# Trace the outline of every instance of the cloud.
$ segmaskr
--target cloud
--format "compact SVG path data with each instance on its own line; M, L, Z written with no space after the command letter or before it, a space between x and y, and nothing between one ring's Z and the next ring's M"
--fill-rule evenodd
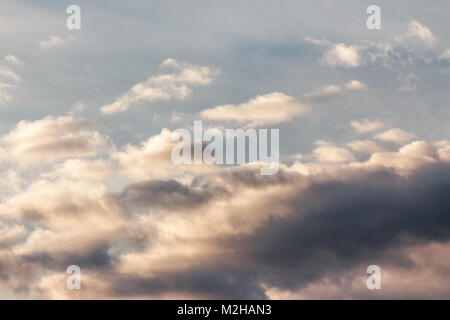
M88 159L81 159L78 158L74 159L70 159L66 160L62 163L57 164L51 172L47 172L43 174L44 177L49 178L56 178L60 177L71 179L79 179L89 181L91 180L96 181L101 181L107 179L111 175L115 173L117 174L117 167L110 161L99 159L90 160Z
M400 85L399 92L415 91L415 87L411 82L419 77L415 74L422 70L416 68L418 64L430 64L439 59L439 64L444 73L448 72L450 63L445 58L445 52L439 52L437 48L432 47L437 41L437 39L428 28L415 21L411 21L407 26L408 30L406 33L391 36L390 39L374 41L370 40L365 40L351 44L337 43L324 39L319 40L307 36L304 40L320 49L324 53L319 62L328 66L350 68L364 66L375 68L382 68L389 73L393 73ZM416 73L414 69L418 69Z
M170 178L167 173L156 179L146 178L159 173L170 161L167 156L171 146L171 131L165 130L137 146L127 145L119 151L111 151L109 159L70 159L56 166L57 174L34 180L29 186L5 197L0 204L0 221L8 222L0 229L0 239L14 251L17 261L34 272L46 270L43 274L28 281L25 270L16 274L14 281L24 286L30 295L49 298L73 298L64 285L65 278L61 272L70 264L80 265L83 273L83 287L90 289L80 291L78 298L98 297L109 298L219 298L340 297L352 298L367 297L365 266L377 262L393 277L400 272L412 272L420 265L420 261L411 259L411 252L426 253L415 246L450 241L450 221L447 216L450 205L446 196L450 166L450 141L433 143L414 141L395 151L385 151L369 140L349 142L348 147L357 152L368 152L371 158L359 161L348 149L329 142L318 141L313 152L290 166L282 164L276 176L260 176L258 164L252 164L206 171L192 171L184 176L177 173L178 179ZM101 171L105 169L117 179L112 188L121 192L112 192L102 183L88 180L89 169ZM392 282L387 296L398 298L406 296L415 282ZM133 169L134 181L124 181L121 174ZM433 290L431 296L439 297L447 295L446 290ZM437 260L427 268L427 274L442 264ZM436 276L427 286L432 287L443 278ZM425 293L424 289L416 291L417 296ZM10 287L11 278L3 280ZM30 130L40 136L38 129Z
M358 91L367 89L366 85L357 80L351 80L342 87L335 85L330 85L301 99L297 99L282 93L276 92L257 96L241 104L233 104L223 105L208 109L203 110L199 115L201 119L217 121L234 122L249 127L276 124L291 120L296 117L304 115L309 112L309 104L320 103L325 102L353 91Z
M446 161L445 155L447 151L443 148L437 148L424 141L415 141L402 147L396 152L381 152L372 154L370 159L366 162L368 166L379 166L395 170L398 175L406 176L413 170L423 164L433 163L439 161Z
M390 129L388 130L375 135L374 138L375 139L383 141L392 142L399 144L404 144L412 140L416 137L414 134L406 132L398 128L393 128L395 129Z
M179 209L186 210L199 207L218 197L227 197L228 191L220 186L202 185L198 186L194 185L186 186L174 180L151 180L132 184L127 186L120 195L120 199L125 199L131 206L152 207L162 207L168 209L175 210Z
M377 130L378 129L383 127L383 123L379 121L375 121L367 119L363 119L359 121L357 120L351 120L350 125L351 123L351 126L356 132L361 133L366 133Z
M8 90L15 87L15 86L3 83L0 83L0 103L3 104L10 101L11 99L11 97L9 93L8 94Z
M42 50L46 50L51 48L63 46L66 42L63 38L57 36L51 35L48 40L43 41L39 42L39 45Z
M316 156L318 161L321 162L335 163L342 162L350 162L355 160L353 154L347 149L334 146L334 144L327 142L323 141L319 141L315 143L318 147L313 151Z
M0 64L0 104L3 104L7 102L11 101L11 96L9 92L12 89L16 88L22 81L21 77L15 72L10 68ZM9 55L4 58L5 61L17 66L21 64L19 60L14 60L15 56Z
M436 41L437 43L437 39L429 29L425 26L414 20L413 20L408 23L407 28L407 32L396 37L396 39L401 41L418 40L428 45L433 45Z
M50 162L55 162L61 159L73 157L85 157L95 155L104 151L109 147L109 139L91 128L91 124L87 121L83 119L79 119L72 116L65 116L57 117L49 116L43 119L34 121L24 120L20 122L7 134L0 138L0 152L3 148L3 155L1 160L13 164L32 166L39 165Z
M7 80L9 80L16 84L21 82L21 78L15 72L10 69L0 65L0 76Z
M241 104L233 105L232 104L219 106L211 109L207 109L200 112L200 117L205 120L226 121L231 121L249 126L260 126L268 124L275 124L290 120L296 116L304 115L308 110L307 106L294 98L279 92L275 92L269 94L261 95Z
M327 102L333 99L347 95L354 92L366 90L368 86L357 80L351 80L342 87L337 85L332 84L325 87L313 93L306 95L301 101L308 104L321 103Z
M109 163L120 173L132 178L142 178L143 176L154 179L165 179L177 177L184 177L185 175L198 174L215 171L216 167L203 164L195 165L177 165L172 162L171 154L173 149L180 142L172 140L173 132L164 127L159 134L153 136L137 145L128 144L118 150L116 150L110 154Z
M22 65L23 63L22 61L15 56L11 54L6 56L5 56L3 60L13 65L18 66Z
M36 181L20 194L9 197L0 203L0 217L14 221L19 225L26 223L34 225L32 230L28 231L24 241L15 244L13 248L15 254L21 262L35 264L36 268L46 267L52 269L65 268L74 261L85 266L107 264L110 259L107 252L111 243L117 240L123 229L128 213L101 185L87 182L64 180L51 181L46 179Z
M361 60L358 51L358 47L350 45L348 46L343 43L335 44L332 48L328 49L323 58L322 62L326 64L334 67L338 66L339 67L343 67L350 68L357 67L361 64Z
M348 147L352 150L356 152L371 154L376 153L382 152L385 150L384 149L373 141L371 140L364 140L362 141L353 141L347 144Z
M127 111L131 105L141 102L166 101L174 99L183 100L189 97L191 94L193 86L204 86L210 84L213 80L220 72L219 69L202 66L197 66L179 62L170 58L162 62L161 67L169 67L175 69L176 73L168 73L152 76L145 81L135 85L112 103L101 107L102 113L114 113Z
M367 89L367 86L364 84L357 80L352 80L344 86L346 87L345 88L349 90L363 90Z
M0 225L0 249L7 249L16 244L21 242L25 237L26 239L27 232L25 227L21 225L7 225L4 224Z

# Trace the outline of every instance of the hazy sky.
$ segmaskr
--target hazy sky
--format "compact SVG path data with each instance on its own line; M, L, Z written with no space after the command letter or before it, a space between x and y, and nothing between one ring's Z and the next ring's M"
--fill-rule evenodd
M0 297L67 298L412 298L450 298L448 281L450 246L450 183L450 45L448 1L233 1L87 1L1 0L0 9ZM280 130L280 171L274 176L259 176L259 164L222 167L212 165L176 166L170 161L171 133L177 128L191 128L195 120L202 120L205 128L274 128ZM374 263L382 267L384 289L371 291L366 288L366 267ZM66 269L70 264L81 267L82 290L66 289ZM381 8L381 30L368 30L366 8L373 3ZM68 5L81 7L81 30L69 30L66 26Z

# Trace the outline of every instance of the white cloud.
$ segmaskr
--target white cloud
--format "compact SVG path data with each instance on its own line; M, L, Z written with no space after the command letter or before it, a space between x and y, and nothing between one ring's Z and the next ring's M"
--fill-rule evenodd
M412 21L408 23L407 28L408 28L407 32L396 37L398 41L399 40L401 41L410 40L418 40L425 43L429 45L433 45L437 40L437 39L429 29L425 26L414 20L412 20Z
M315 144L319 146L313 150L316 157L319 162L331 163L350 162L354 161L355 159L352 153L348 149L344 148L337 147L333 144L329 142L321 141L317 141Z
M3 155L1 160L14 164L27 165L41 165L44 163L57 161L64 158L92 156L105 151L109 145L109 141L108 137L102 135L97 131L90 129L90 123L83 119L78 119L71 116L67 116L55 117L49 116L43 119L34 121L22 121L17 124L15 128L5 135L0 138L0 149Z
M342 43L336 44L326 52L322 60L326 64L333 66L338 66L350 68L359 66L361 64L361 60L358 51L358 47L350 45L348 46Z
M11 54L4 57L4 61L5 61L13 65L18 66L22 65L24 63L15 56Z
M378 152L382 152L385 150L384 149L373 141L371 140L364 140L362 141L353 141L347 144L348 147L353 151L362 153L371 154Z
M246 102L235 105L230 104L215 107L215 108L203 110L200 114L202 119L220 121L232 121L250 126L259 126L269 124L274 124L290 120L295 117L306 113L308 110L307 106L293 97L278 92L274 92L253 98Z
M10 101L11 99L11 97L8 91L10 89L14 88L15 86L8 84L4 83L0 83L0 104L3 104Z
M0 76L8 80L12 81L16 84L20 82L21 82L21 78L15 72L10 69L0 65Z
M356 80L351 80L342 87L335 85L330 85L304 97L303 99L298 99L279 92L275 92L258 96L240 104L231 104L218 106L214 108L204 110L199 114L202 119L218 121L231 121L245 125L246 127L253 126L260 126L268 124L275 124L291 120L295 117L306 114L309 110L308 104L319 103L326 101L345 94L351 91L357 91L367 89L366 85Z
M357 80L351 80L342 87L333 84L325 87L311 94L306 95L301 101L310 104L325 102L340 96L343 96L350 93L350 92L366 90L367 86L361 82Z
M394 128L380 133L374 136L374 139L390 142L393 142L401 145L406 143L416 138L416 135L404 131L398 128Z
M351 123L351 126L356 132L361 133L365 133L373 131L383 127L383 123L379 121L373 121L366 118L359 121L357 120L351 120L350 125Z
M44 50L56 47L62 46L64 45L66 41L60 37L52 35L51 35L48 40L43 41L39 42L39 45L42 50Z
M140 102L167 101L173 99L183 100L191 95L192 86L204 86L210 84L219 73L218 69L202 66L197 66L184 63L180 63L173 59L169 58L162 63L160 67L170 67L175 69L176 73L167 73L150 77L145 81L135 85L112 103L101 107L102 113L112 113L123 112L129 109L131 105Z
M18 84L22 82L22 80L20 76L8 67L4 66L5 65L0 65L0 104L3 104L10 101L11 99L10 90L15 88L19 85Z
M346 84L345 87L346 89L351 90L363 90L367 89L367 86L359 81L357 80L352 80Z

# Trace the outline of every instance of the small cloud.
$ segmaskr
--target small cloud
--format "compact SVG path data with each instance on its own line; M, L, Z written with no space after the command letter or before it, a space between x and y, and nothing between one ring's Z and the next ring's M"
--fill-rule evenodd
M5 56L3 60L13 65L18 66L22 65L23 63L22 61L15 56L11 54L6 56Z
M109 138L92 129L92 125L88 120L80 119L70 116L54 117L48 116L43 119L32 121L28 121L24 120L20 122L7 134L0 137L0 149L6 150L5 159L0 159L8 163L21 165L32 166L41 165L44 163L52 163L62 159L75 157L79 158L93 156L108 150L110 143Z
M109 114L127 111L131 105L139 102L168 101L172 99L184 100L190 96L193 86L202 86L209 85L220 72L218 69L202 66L197 66L178 62L170 57L161 63L161 67L170 67L175 68L177 72L173 73L168 73L152 76L145 81L136 84L110 104L105 105L101 107L101 112Z
M378 134L374 136L374 139L380 140L382 141L393 142L401 145L409 142L416 138L416 135L404 131L398 128L394 128L383 132Z
M361 133L365 133L373 131L383 127L383 123L379 121L374 121L367 119L363 119L359 121L357 120L351 120L350 125L351 123L351 126L356 132Z
M348 149L344 148L337 147L332 143L324 141L317 141L316 144L318 147L314 149L314 153L316 157L319 162L332 163L336 163L349 162L356 161L353 155Z
M65 44L65 40L57 36L52 36L54 35L50 36L48 40L39 42L39 45L42 50L45 50L50 48L57 47L61 46Z
M396 39L400 41L409 40L419 40L429 45L433 45L437 40L437 39L429 29L425 26L414 20L410 22L409 21L407 28L408 28L407 32L396 37Z
M351 90L363 90L367 89L367 86L364 84L357 80L350 80L345 86L346 89Z
M235 105L230 104L215 107L215 108L203 110L200 114L202 119L220 121L232 121L248 125L257 126L268 124L274 124L290 120L294 117L304 114L308 111L308 107L297 99L279 92L274 92L253 98L246 102Z
M440 60L450 60L450 49L446 49L439 57Z
M11 99L11 97L8 92L9 89L14 88L14 86L0 82L0 104L3 104L10 101Z
M10 101L11 99L11 95L9 94L9 90L17 87L18 85L22 80L20 76L18 75L13 71L7 67L0 65L0 104L3 104Z
M361 64L361 60L359 55L357 46L346 45L342 43L336 44L326 52L322 60L322 62L331 66L337 66L349 68L357 67Z
M322 92L323 94L334 95L332 94L337 94L341 92L342 92L342 90L339 86L335 85L330 85L326 87L325 87Z
M319 90L311 94L306 95L306 96L302 101L306 103L320 103L325 102L340 96L343 96L350 93L352 91L358 91L367 89L366 85L357 80L351 80L342 87L333 84Z

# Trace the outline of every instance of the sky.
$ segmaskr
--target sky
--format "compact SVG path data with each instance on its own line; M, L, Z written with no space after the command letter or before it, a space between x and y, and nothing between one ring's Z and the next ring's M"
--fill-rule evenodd
M422 1L261 1L118 1L2 0L0 10L0 299L353 299L450 298L450 199L450 65L449 2L444 0ZM275 175L261 175L262 162L230 165L172 163L171 153L176 144L172 137L177 129L192 130L195 121L202 121L204 129L279 129L279 169ZM381 289L369 290L366 285L368 265L381 267ZM380 7L381 29L368 30L366 9L374 4ZM69 5L80 6L81 29L69 30L66 25ZM81 289L69 289L67 267L75 265L81 271Z

